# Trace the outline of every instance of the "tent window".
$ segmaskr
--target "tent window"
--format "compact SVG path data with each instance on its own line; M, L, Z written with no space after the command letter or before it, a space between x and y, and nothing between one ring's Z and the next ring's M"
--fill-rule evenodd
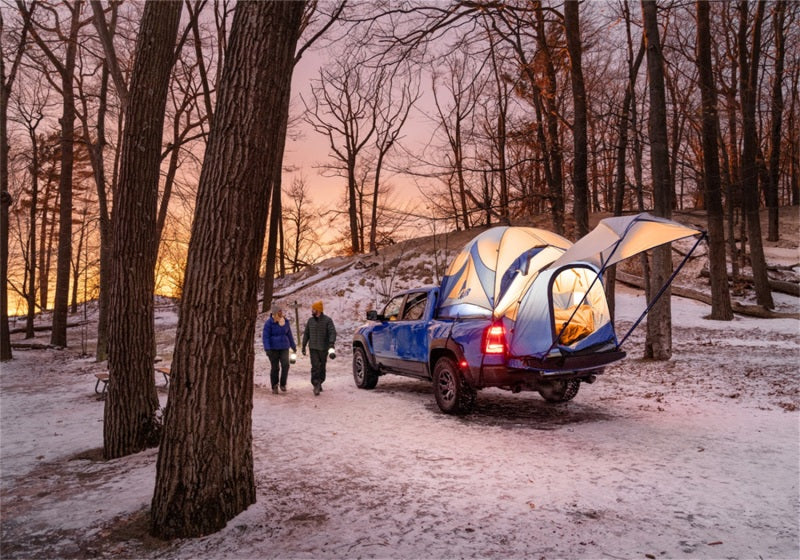
M569 346L588 336L610 321L608 308L603 287L601 281L595 281L596 273L588 268L576 267L562 270L553 281L551 291L555 336L561 333L559 344Z

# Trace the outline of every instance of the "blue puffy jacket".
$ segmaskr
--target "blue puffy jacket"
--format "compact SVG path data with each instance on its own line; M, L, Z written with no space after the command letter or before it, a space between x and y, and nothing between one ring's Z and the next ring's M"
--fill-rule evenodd
M293 351L297 351L289 320L284 319L284 324L280 325L271 315L265 323L262 334L262 338L263 346L265 351L272 350L282 350L291 348Z

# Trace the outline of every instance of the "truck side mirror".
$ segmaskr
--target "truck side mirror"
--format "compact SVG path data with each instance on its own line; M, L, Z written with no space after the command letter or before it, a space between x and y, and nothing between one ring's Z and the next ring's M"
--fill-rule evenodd
M367 311L366 316L367 320L372 321L378 321L378 312L375 310L371 310Z

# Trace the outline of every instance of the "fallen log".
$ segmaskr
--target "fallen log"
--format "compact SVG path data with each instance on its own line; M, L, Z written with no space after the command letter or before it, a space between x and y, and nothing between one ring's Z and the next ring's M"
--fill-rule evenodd
M750 316L761 318L777 318L800 319L800 313L790 313L776 312L769 310L757 305L747 305L732 301L731 304L733 312L741 315ZM671 293L677 296L695 300L710 305L712 304L712 299L710 295L696 290L673 285L671 288ZM617 270L617 281L637 288L644 289L645 283L643 278L625 273Z
M39 326L34 326L33 330L36 332L39 332L52 330L52 325L41 325ZM22 333L26 332L27 328L25 327L17 327L9 330L9 334L15 334ZM75 322L67 324L67 328L85 325L88 324L88 321L82 321L75 323Z
M800 284L793 282L779 280L769 279L769 288L773 291L800 297ZM741 274L737 277L749 283L755 282L753 276ZM709 277L710 275L707 269L703 269L700 273L700 277Z
M56 347L49 344L39 343L27 343L21 342L19 343L11 343L12 349L24 350L45 349L57 349L60 347Z

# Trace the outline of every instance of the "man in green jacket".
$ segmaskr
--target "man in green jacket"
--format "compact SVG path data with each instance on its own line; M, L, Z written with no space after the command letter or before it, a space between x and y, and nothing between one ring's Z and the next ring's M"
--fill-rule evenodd
M336 332L334 324L331 318L323 313L323 301L317 301L312 304L312 316L306 324L302 339L302 354L306 356L306 348L310 348L311 372L311 382L313 386L314 395L317 396L322 390L322 384L326 378L326 365L328 357L335 359L334 345L336 338Z

